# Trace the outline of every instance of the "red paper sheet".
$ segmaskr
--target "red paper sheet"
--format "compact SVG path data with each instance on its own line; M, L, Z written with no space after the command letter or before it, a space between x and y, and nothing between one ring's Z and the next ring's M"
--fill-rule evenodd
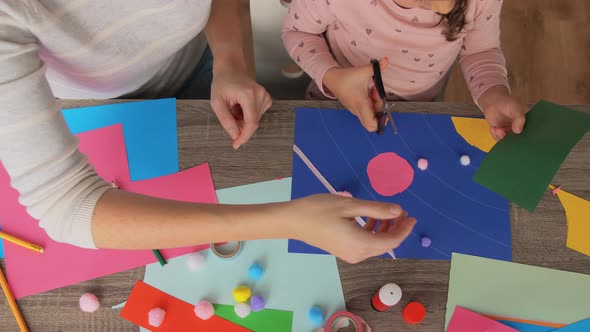
M159 290L139 280L134 287L124 307L121 312L120 316L138 325L155 332L198 331L246 332L250 330L217 316L214 316L207 320L201 320L193 313L194 306ZM148 312L156 306L166 311L165 319L159 327L153 327L148 324Z
M30 217L23 206L18 203L18 194L9 184L9 178L4 168L0 164L0 221L4 231L45 247L45 252L40 254L6 242L5 244L7 276L16 298L22 297L74 284L84 281L149 264L157 261L151 250L133 251L84 249L53 241L47 235L38 225L38 221ZM87 154L99 175L108 180L114 179L122 189L175 200L195 202L216 203L217 200L208 164L204 164L182 172L159 178L134 182L130 180L122 128L120 124L77 135L80 139L80 150ZM161 251L164 257L169 258L204 249L207 245L188 247Z

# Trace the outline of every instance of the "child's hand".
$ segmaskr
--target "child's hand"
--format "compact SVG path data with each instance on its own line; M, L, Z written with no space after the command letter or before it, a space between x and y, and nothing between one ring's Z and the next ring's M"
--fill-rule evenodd
M375 113L380 111L382 106L382 102L374 86L370 91L367 88L372 80L373 74L372 65L368 64L364 66L343 69L339 68L330 68L324 75L323 82L324 86L330 90L348 110L359 118L363 126L369 131L376 131L378 126ZM380 66L382 70L390 63L387 57L380 60Z
M293 234L295 238L322 249L349 263L356 263L368 258L380 255L398 247L411 232L416 221L414 218L408 218L407 213L395 204L367 201L329 194L311 196L290 202L291 206L290 215L286 217L294 228ZM366 225L363 229L354 221L355 216L368 216ZM377 220L381 221L379 227L372 233ZM285 220L276 222L285 222Z
M485 115L485 117L490 126L491 133L495 140L501 140L511 131L519 135L523 130L526 118L525 116L528 111L526 107L511 96L507 88L501 85L497 85L490 88L483 93L479 99L479 103Z

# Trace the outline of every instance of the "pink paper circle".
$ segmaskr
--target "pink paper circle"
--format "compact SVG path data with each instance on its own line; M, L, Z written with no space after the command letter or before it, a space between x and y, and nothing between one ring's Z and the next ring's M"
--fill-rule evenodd
M414 174L414 170L407 161L396 154L392 152L388 152L379 154L370 161L367 167L367 172L371 185L376 192L383 196L393 196L406 190L412 182Z

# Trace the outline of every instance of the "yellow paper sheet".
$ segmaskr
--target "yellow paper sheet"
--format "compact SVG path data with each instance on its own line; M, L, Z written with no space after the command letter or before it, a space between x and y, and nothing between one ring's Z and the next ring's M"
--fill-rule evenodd
M566 246L572 249L590 256L590 201L584 199L560 189L557 191L557 195L564 209L568 226ZM551 190L556 188L550 184Z
M491 135L490 128L485 119L461 117L451 117L456 130L463 138L467 142L472 145L485 152L489 152L496 142Z

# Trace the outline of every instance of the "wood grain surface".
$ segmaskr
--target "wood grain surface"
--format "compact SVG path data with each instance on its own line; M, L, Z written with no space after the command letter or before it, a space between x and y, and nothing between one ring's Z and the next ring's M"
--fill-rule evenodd
M276 102L263 118L258 131L248 144L236 151L230 147L230 141L216 119L207 101L178 101L178 131L180 167L184 169L206 162L210 163L215 184L218 189L290 176L291 170L294 117L294 110L296 106L310 107L341 108L337 102L283 101ZM366 319L376 332L405 331L442 332L443 328L450 262L372 259L356 265L351 265L338 261L347 308ZM120 318L118 310L110 310L111 306L125 300L136 280L143 278L144 267L124 272L18 300L31 331L138 331L137 327ZM547 194L534 213L512 206L511 211L514 262L518 262L590 274L590 258L565 247L566 225L563 210L557 198ZM590 135L586 135L568 157L553 182L582 197L590 200ZM462 115L478 115L477 109L472 104L446 103L399 103L398 110L404 112L432 113ZM402 303L385 313L377 313L370 308L370 297L386 282L397 282L404 292ZM403 305L412 300L419 300L426 306L427 316L424 322L416 326L407 326L400 317ZM84 314L78 308L78 298L84 291L99 295L102 305L96 314ZM0 300L0 331L17 331L17 327L3 296ZM119 102L115 101L81 101L62 101L64 108ZM590 113L590 105L571 107Z
M590 104L590 35L588 26L590 22L590 0L504 0L501 19L501 43L507 62L508 75L513 95L524 103L533 103L541 98L558 103ZM471 102L472 100L459 68L456 65L446 90L445 101Z

